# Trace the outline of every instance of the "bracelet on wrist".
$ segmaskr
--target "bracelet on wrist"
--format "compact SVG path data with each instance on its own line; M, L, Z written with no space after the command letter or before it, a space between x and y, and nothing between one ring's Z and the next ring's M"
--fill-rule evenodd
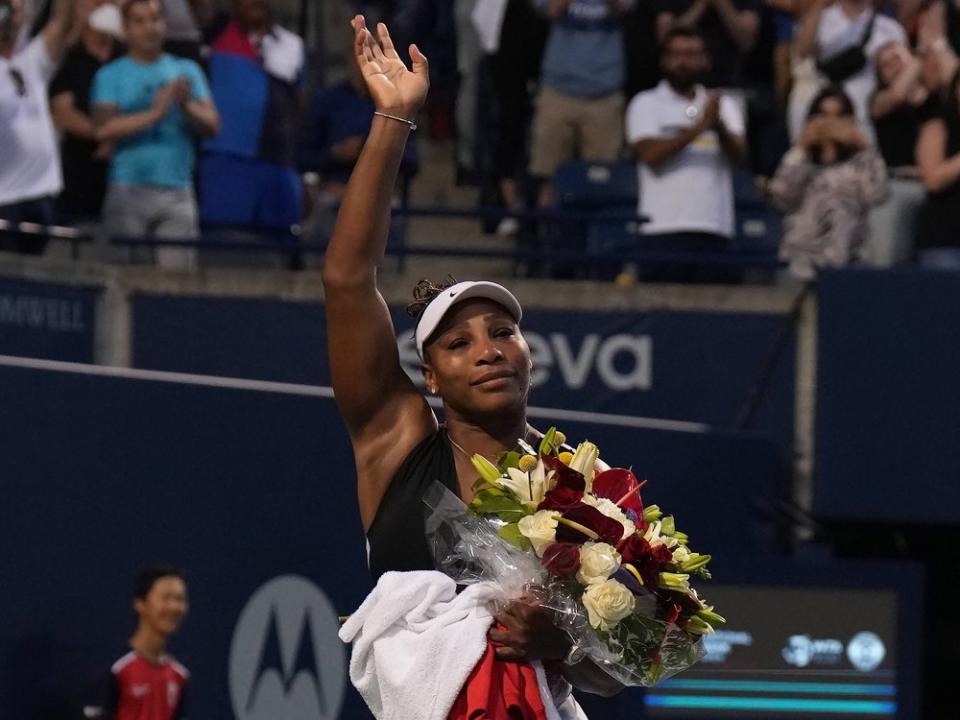
M399 122L403 123L408 125L410 130L413 131L417 130L417 124L412 120L378 111L374 111L373 115L382 117Z

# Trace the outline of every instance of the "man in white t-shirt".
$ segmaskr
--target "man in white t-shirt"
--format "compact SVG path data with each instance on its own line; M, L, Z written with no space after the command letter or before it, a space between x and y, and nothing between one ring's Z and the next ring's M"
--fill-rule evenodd
M835 57L841 52L858 46L866 39L864 47L865 66L842 82L842 86L853 102L857 117L863 127L873 129L868 110L869 101L876 88L875 53L882 47L890 43L907 43L907 37L903 27L894 19L878 12L872 0L814 0L797 27L795 38L795 53L798 60L811 56L818 64ZM798 115L806 118L806 108L797 108ZM821 77L823 85L830 81L827 77Z
M664 80L655 88L638 94L630 102L626 116L627 139L638 161L640 191L639 212L650 220L643 226L641 250L684 254L688 259L675 263L641 264L641 279L677 281L722 281L735 279L728 273L697 264L696 255L723 253L734 234L734 209L731 167L745 157L744 122L736 101L707 91L700 82L709 67L709 60L702 37L696 30L677 26L666 33L661 49L661 64Z
M0 0L0 219L15 223L30 222L48 225L53 223L53 199L63 188L58 144L48 105L48 86L63 54L77 15L76 0L56 0L50 20L41 32L20 50L16 50L17 39L24 22L24 0ZM7 250L30 254L41 254L46 243L31 238L0 234L0 251Z

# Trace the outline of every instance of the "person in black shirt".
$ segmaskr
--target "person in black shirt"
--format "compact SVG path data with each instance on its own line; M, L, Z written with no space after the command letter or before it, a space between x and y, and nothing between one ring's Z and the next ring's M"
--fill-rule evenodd
M912 245L918 229L919 213L924 201L925 194L916 165L915 150L920 126L936 112L936 96L923 81L923 65L904 43L893 42L881 47L875 55L877 90L870 99L869 108L879 149L888 168L890 193L888 200L871 213L871 232L864 258L872 265L886 267L905 261L912 255Z
M96 29L88 22L83 30L80 41L67 54L49 89L52 117L56 128L61 134L61 156L64 178L64 190L58 199L60 213L66 222L81 222L99 219L106 188L106 180L111 149L109 144L95 141L95 129L90 111L90 91L95 73L115 56L115 41L111 35ZM95 0L94 5L98 8L109 4L109 0Z
M923 124L917 146L917 162L920 174L927 192L927 201L924 209L922 230L919 237L919 260L922 265L933 268L960 271L960 69L954 75L937 116Z

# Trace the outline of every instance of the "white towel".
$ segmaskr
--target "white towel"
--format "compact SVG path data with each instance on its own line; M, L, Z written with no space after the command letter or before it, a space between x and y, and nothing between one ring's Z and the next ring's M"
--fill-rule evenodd
M471 585L457 596L455 582L444 574L434 571L390 572L383 575L374 589L339 631L340 640L353 643L349 671L351 680L377 720L445 720L463 685L486 649L487 632L494 619L489 608L501 592L496 585L488 583ZM539 681L540 693L550 720L562 720L585 717L571 696L558 711L551 697L541 663L533 663Z

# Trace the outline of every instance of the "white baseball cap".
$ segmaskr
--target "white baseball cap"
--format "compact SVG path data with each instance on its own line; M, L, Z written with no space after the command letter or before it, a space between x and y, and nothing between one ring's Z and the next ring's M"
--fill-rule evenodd
M426 307L421 316L415 332L415 339L418 355L423 361L423 348L425 343L436 330L447 313L453 306L465 300L480 298L490 300L503 306L518 323L523 316L521 306L513 294L503 286L490 281L463 281L455 284L439 293Z

